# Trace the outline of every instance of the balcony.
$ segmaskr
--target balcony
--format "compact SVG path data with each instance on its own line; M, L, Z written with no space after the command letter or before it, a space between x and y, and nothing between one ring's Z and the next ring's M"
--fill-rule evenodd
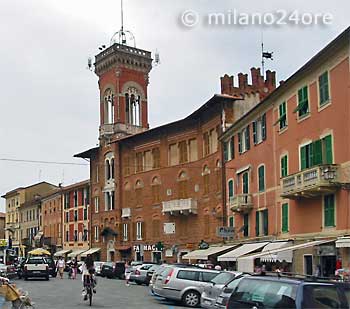
M233 212L247 213L253 208L252 195L253 194L238 194L229 199L229 206Z
M122 208L122 213L121 217L124 218L130 218L131 216L131 209L129 208Z
M110 136L114 134L118 136L132 135L146 131L147 129L141 126L132 125L130 124L119 123L115 123L113 124L104 124L100 126L100 137L105 136Z
M282 190L281 197L286 198L294 199L303 198L310 198L321 195L327 193L331 193L335 191L339 185L339 165L319 165L304 170L286 177L282 178Z
M167 213L171 215L175 215L182 214L186 215L193 214L197 214L197 202L196 200L192 198L187 198L189 199L180 199L162 202L162 210L163 214Z

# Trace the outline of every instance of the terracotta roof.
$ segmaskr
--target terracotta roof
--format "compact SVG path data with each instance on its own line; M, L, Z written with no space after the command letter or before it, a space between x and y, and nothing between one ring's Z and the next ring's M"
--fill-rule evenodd
M68 190L84 186L89 184L90 182L89 178L88 180L81 181L67 186L62 187L63 192L64 191L68 191Z

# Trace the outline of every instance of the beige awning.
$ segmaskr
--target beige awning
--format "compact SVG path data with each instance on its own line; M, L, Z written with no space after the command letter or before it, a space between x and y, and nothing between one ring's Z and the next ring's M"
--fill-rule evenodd
M100 248L92 248L88 250L81 254L81 257L87 257L88 254L93 254L100 251L102 249Z
M76 257L80 255L84 252L88 250L85 249L77 249L79 250L74 250L66 256L72 258L75 257Z
M68 253L72 251L70 249L66 249L66 250L57 251L54 255L54 257L58 257L63 256Z
M337 239L335 243L336 244L336 248L349 248L350 246L350 237L341 237Z
M292 251L286 251L284 255L279 257L280 253L269 253L273 250L285 247L289 245L293 245L289 242L287 241L278 241L270 243L264 247L261 253L267 254L260 257L260 261L265 262L276 262L277 260L281 261L285 260L287 262L291 263L292 261ZM289 253L291 254L286 254Z
M212 246L207 249L199 250L195 250L188 253L181 257L184 259L193 260L208 260L209 256L212 255L217 254L231 249L235 246L233 245L229 245L231 246Z
M218 261L235 261L240 257L244 255L257 250L267 245L270 242L257 242L253 243L250 243L244 244L241 246L218 257Z

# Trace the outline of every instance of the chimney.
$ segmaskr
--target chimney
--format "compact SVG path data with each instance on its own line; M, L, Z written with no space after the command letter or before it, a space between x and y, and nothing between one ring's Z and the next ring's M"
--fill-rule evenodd
M239 86L240 90L245 90L247 88L248 82L248 75L246 74L240 73L238 74Z
M274 89L276 86L276 72L273 71L273 73L271 70L267 70L266 73L266 86L270 89Z
M231 89L232 91L234 81L234 77L226 74L224 76L220 78L221 82L221 94L231 94Z
M252 85L254 87L258 87L259 85L259 79L260 73L260 69L256 69L254 66L252 69L251 67L251 71Z

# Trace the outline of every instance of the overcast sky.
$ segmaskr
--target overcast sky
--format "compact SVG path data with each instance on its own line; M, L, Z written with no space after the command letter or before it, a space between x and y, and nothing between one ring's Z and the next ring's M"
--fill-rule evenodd
M98 141L99 97L96 76L87 69L87 58L98 53L98 47L103 44L109 45L112 34L120 28L120 0L0 0L1 25L0 30L1 49L0 102L0 195L12 189L45 180L54 184L62 182L66 185L89 177L87 166L37 164L1 161L1 159L15 159L83 163L82 159L74 159L73 155L96 145ZM150 76L149 95L149 122L152 127L184 117L197 108L215 93L220 91L219 77L226 73L236 75L240 72L248 73L251 67L260 65L260 49L262 31L266 49L274 52L274 60L267 63L267 68L277 71L277 80L286 79L312 56L334 38L349 25L350 2L346 0L333 2L316 0L304 1L234 1L188 0L176 1L146 0L125 0L125 28L133 32L139 48L160 52L161 64L153 69ZM254 13L271 12L279 9L289 12L297 9L301 13L329 13L333 15L333 24L325 26L298 26L288 25L263 27L259 26L237 26L211 27L205 24L205 17L207 13L222 12ZM193 10L199 13L200 22L190 29L182 26L179 18L185 10ZM0 210L4 210L4 199L0 200Z

